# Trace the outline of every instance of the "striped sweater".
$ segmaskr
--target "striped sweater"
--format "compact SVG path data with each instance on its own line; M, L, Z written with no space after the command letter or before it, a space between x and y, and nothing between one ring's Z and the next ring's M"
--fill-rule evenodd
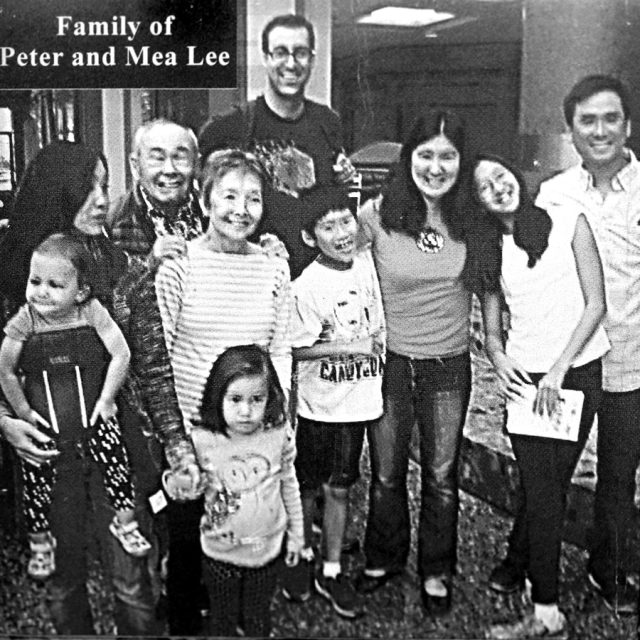
M164 327L166 342L172 363L178 400L187 428L198 414L204 386L213 363L224 350L232 346L246 344L259 344L269 351L283 388L289 391L291 376L291 354L289 324L291 302L289 268L284 259L264 254L258 247L251 245L249 254L237 254L216 252L208 248L205 237L188 242L186 255L177 259L164 261L156 275L156 289Z

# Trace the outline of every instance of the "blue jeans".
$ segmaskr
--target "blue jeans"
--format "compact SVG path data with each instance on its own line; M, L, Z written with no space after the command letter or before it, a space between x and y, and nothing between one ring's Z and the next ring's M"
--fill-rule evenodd
M62 635L95 635L86 586L89 551L97 546L102 562L103 569L113 585L115 597L115 619L119 635L159 635L160 629L155 617L155 606L147 558L134 558L126 553L108 529L115 513L108 500L98 466L81 443L68 442L60 448L61 453L57 461L57 481L54 489L50 520L52 532L57 541L56 558L56 571L51 579L49 607L57 632ZM137 518L145 535L149 536L148 524L149 516L145 509L138 509Z
M418 570L421 577L451 575L455 570L457 557L458 485L458 463L461 437L470 395L471 381L470 357L468 353L449 358L415 359L388 352L383 381L384 414L380 421L371 425L368 430L372 471L367 528L365 538L366 568L395 572L403 569L407 560L410 544L410 525L407 490L408 457L412 430L416 421L419 427L422 488L418 540Z

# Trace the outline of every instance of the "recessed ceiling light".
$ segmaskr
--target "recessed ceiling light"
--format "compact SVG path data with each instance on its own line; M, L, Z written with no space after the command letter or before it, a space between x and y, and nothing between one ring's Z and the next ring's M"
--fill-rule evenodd
M441 12L431 9L421 9L391 6L381 8L376 9L365 15L358 18L357 22L361 24L379 25L399 27L423 27L432 25L455 17L453 13Z

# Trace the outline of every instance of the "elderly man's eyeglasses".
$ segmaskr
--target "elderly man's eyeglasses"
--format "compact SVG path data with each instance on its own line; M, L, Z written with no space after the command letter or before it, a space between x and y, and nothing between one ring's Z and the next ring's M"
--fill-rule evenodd
M267 53L275 63L280 63L288 61L289 57L292 56L297 63L307 64L314 54L314 51L307 47L296 47L292 51L285 47L281 46L275 48Z
M145 160L147 165L154 168L162 167L166 162L168 158L174 167L181 169L189 169L193 167L195 160L193 154L187 151L180 151L169 155L161 152L153 150L147 154Z

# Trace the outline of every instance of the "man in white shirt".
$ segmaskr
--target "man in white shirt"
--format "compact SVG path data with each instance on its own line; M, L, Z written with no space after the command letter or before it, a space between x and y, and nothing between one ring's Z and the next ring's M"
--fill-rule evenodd
M607 314L604 324L612 348L603 358L603 400L598 412L597 477L593 534L589 563L589 579L609 608L620 614L632 614L637 610L635 593L627 584L624 572L628 567L630 532L635 523L635 476L640 457L640 166L634 154L626 145L630 132L629 94L625 86L616 78L604 75L590 75L579 80L563 101L564 115L581 162L542 183L536 204L546 209L552 206L577 209L586 215L593 229L603 262L607 300ZM510 592L524 583L524 565L518 542L527 530L516 521L506 560L493 571L489 582L497 591Z

